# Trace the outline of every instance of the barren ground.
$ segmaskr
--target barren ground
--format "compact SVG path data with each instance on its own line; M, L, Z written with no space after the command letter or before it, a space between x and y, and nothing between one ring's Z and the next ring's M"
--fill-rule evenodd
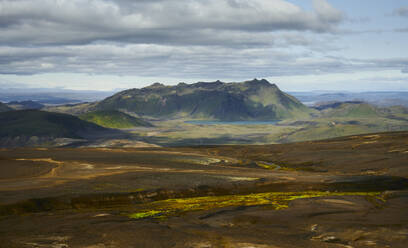
M400 132L346 137L331 140L280 145L248 146L222 146L163 148L51 148L0 149L0 247L164 247L338 247L406 247L408 240L408 133Z

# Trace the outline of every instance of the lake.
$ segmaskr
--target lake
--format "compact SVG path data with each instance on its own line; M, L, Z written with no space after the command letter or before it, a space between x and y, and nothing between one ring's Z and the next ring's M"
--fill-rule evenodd
M185 123L199 125L274 125L280 121L220 121L200 120L193 120L191 121L185 121Z

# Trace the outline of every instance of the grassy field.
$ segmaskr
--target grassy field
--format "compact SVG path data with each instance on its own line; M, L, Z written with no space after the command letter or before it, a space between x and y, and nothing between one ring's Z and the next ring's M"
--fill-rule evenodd
M212 125L184 123L187 120L180 120L158 121L154 122L155 128L140 128L131 130L131 132L136 138L148 143L152 143L160 145L169 146L200 145L223 144L263 144L286 143L311 140L317 140L352 135L380 132L397 131L403 131L408 130L408 114L399 113L391 116L363 115L363 117L345 116L330 116L322 115L318 117L292 120L287 120L272 124L237 125L224 123Z

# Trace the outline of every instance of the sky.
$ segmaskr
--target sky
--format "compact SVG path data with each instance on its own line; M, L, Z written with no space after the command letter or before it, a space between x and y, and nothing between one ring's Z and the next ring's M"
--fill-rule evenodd
M144 87L156 82L172 85L182 82L213 81L239 82L256 78L265 78L287 91L331 90L336 91L408 91L408 1L402 0L151 0L0 0L0 88L55 88L85 90L109 90Z

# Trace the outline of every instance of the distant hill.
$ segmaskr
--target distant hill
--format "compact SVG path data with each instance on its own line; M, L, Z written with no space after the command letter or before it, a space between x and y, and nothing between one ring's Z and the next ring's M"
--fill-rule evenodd
M42 104L70 104L84 102L89 102L101 100L111 95L118 91L99 91L95 90L88 91L74 90L54 88L28 88L23 86L15 88L11 88L7 86L2 85L0 81L0 99L2 102L21 101L35 101Z
M139 126L145 127L149 127L153 126L152 124L139 118L134 117L119 111L113 110L109 110L107 111L96 111L88 113L78 116L83 120L94 123L101 126L109 128L124 128L141 127Z
M323 112L325 117L339 117L362 118L370 118L384 116L384 110L377 107L373 105L366 103L356 101L354 102L334 103L329 105L321 106L319 108L323 108Z
M55 112L60 113L74 115L78 116L93 111L95 111L95 106L98 102L83 102L85 103L69 104L53 106L44 106L43 110L51 112Z
M312 106L322 102L334 102L357 101L361 101L376 105L376 106L385 107L400 105L408 107L408 91L389 91L367 92L325 92L313 91L311 92L288 92L303 103L309 106Z
M259 80L256 79L240 83L224 83L219 81L213 82L200 82L193 84L189 84L181 83L175 86L167 86L157 83L141 89L132 89L120 92L100 102L96 105L96 109L101 110L124 110L135 113L141 116L148 116L158 118L183 118L206 119L214 119L227 121L244 120L279 120L289 118L306 117L314 111L305 106L294 97L283 92L274 84L269 83L266 79Z
M95 124L80 119L74 116L64 114L47 112L36 110L21 110L17 111L0 112L0 145L14 146L19 145L23 145L27 142L35 140L48 141L57 138L62 138L81 139L96 132L106 131L106 129Z
M44 105L35 101L34 101L28 100L30 101L13 101L8 103L7 105L13 109L17 110L32 109L40 109L44 107Z
M13 109L9 107L5 104L1 102L0 103L0 112L9 111Z
M330 109L337 108L344 104L362 104L365 102L359 101L349 101L343 102L331 101L329 102L321 102L314 105L313 108L314 108L320 111L327 109Z

